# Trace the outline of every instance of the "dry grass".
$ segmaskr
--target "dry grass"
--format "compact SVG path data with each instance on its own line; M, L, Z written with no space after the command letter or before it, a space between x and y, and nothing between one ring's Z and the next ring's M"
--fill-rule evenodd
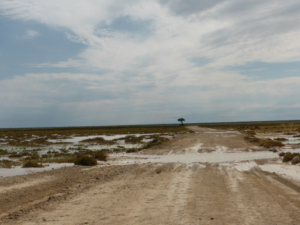
M17 161L8 160L4 159L5 160L0 160L0 168L12 168L14 166L18 166L22 164L21 162Z
M237 130L245 134L245 140L255 143L257 143L261 146L268 148L275 147L281 147L285 145L280 141L286 141L287 139L282 138L278 138L274 140L268 139L260 139L254 136L258 133L283 133L287 135L294 135L294 137L300 136L300 121L288 121L286 122L260 122L238 123L231 123L213 124L209 124L198 126L200 127L204 127L216 129L231 130Z
M47 141L50 139L62 139L69 138L72 136L106 135L123 134L136 134L163 133L167 133L190 132L183 126L166 125L162 126L156 125L157 126L152 126L120 126L98 127L85 127L63 128L65 127L57 128L39 128L17 129L0 129L0 139L5 139L9 142L8 145L15 146L24 146L33 147L46 146L54 144L70 144L65 142L58 142L54 143ZM96 140L96 142L100 142L105 144L111 144L106 141L104 143L103 140Z
M82 143L95 143L103 145L112 145L117 143L113 140L105 140L105 139L101 137L97 137L95 138L86 139L79 142Z
M91 154L93 157L94 158L97 160L103 161L107 161L107 159L108 157L106 152L104 151L93 151Z
M6 150L0 149L0 155L7 155L8 153L8 151Z
M262 139L249 135L250 136L245 136L244 139L252 143L257 143L261 146L268 148L277 147L283 147L284 145L281 141L277 141L269 139Z
M24 168L39 167L45 167L43 165L34 161L26 161L28 162L24 162L23 167Z
M257 133L285 133L296 134L300 133L300 121L281 121L277 122L255 122L235 123L228 123L210 124L206 124L198 126L200 127L204 127L216 129L224 129L226 130L231 129L241 131L251 130Z

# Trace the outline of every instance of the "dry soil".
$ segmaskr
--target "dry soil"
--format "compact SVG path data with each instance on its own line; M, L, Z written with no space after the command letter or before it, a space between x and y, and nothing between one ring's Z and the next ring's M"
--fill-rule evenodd
M5 178L0 179L0 196L1 224L117 224L173 224L260 224L264 225L269 224L299 224L300 194L300 187L274 173L263 172L257 166L247 171L239 171L230 164L206 163L206 164L194 162L189 164L175 163L120 165L96 167L70 167L28 175ZM187 149L201 143L203 151L211 151L218 146L224 146L232 150L244 151L259 149L255 145L245 142L241 134L224 131L209 130L192 127L196 133L179 135L173 140L150 153L163 154L177 154L184 153L182 149ZM268 163L267 159L260 162L260 164ZM149 154L151 149L145 151Z

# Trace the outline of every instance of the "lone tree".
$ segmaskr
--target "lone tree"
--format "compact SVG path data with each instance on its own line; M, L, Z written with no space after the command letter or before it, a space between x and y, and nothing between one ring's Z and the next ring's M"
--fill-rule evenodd
M183 120L184 121L186 120L183 118L179 118L178 121L182 123L181 125L183 125Z

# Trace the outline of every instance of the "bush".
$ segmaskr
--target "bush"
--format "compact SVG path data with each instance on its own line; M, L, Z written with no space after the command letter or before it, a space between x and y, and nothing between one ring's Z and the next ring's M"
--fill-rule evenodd
M0 149L0 155L3 155L8 154L7 150Z
M288 152L283 155L283 158L282 162L289 162L290 161L296 156L300 157L300 153L294 153Z
M138 149L129 149L125 152L127 153L131 153L138 152Z
M88 156L82 156L75 161L75 165L89 166L93 166L98 164L97 163L96 159L93 158Z
M12 168L12 166L17 166L21 164L19 161L15 161L9 160L3 159L5 160L0 160L0 168Z
M261 143L261 146L268 148L275 147L283 147L284 145L283 143L279 141L275 141L270 139L260 139Z
M280 141L288 141L288 139L284 138L277 138L273 140Z
M43 165L33 161L27 161L29 162L25 162L23 165L23 168L36 167L45 167Z
M92 156L96 159L102 161L107 161L107 157L108 157L106 152L102 151L96 151L92 153Z
M27 159L37 160L40 159L40 155L36 153L33 154L28 158Z

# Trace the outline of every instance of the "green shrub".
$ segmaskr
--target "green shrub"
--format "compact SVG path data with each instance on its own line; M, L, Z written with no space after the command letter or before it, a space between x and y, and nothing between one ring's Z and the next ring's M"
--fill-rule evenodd
M7 150L0 149L0 155L3 155L8 154Z
M36 167L45 167L43 165L33 161L28 161L23 164L23 168Z
M300 157L300 153L294 153L289 152L285 153L282 153L284 154L280 153L280 156L283 156L283 158L282 162L289 162L290 161L296 156Z
M75 165L90 166L98 165L97 164L97 160L91 157L87 156L83 156L79 157L75 162Z

